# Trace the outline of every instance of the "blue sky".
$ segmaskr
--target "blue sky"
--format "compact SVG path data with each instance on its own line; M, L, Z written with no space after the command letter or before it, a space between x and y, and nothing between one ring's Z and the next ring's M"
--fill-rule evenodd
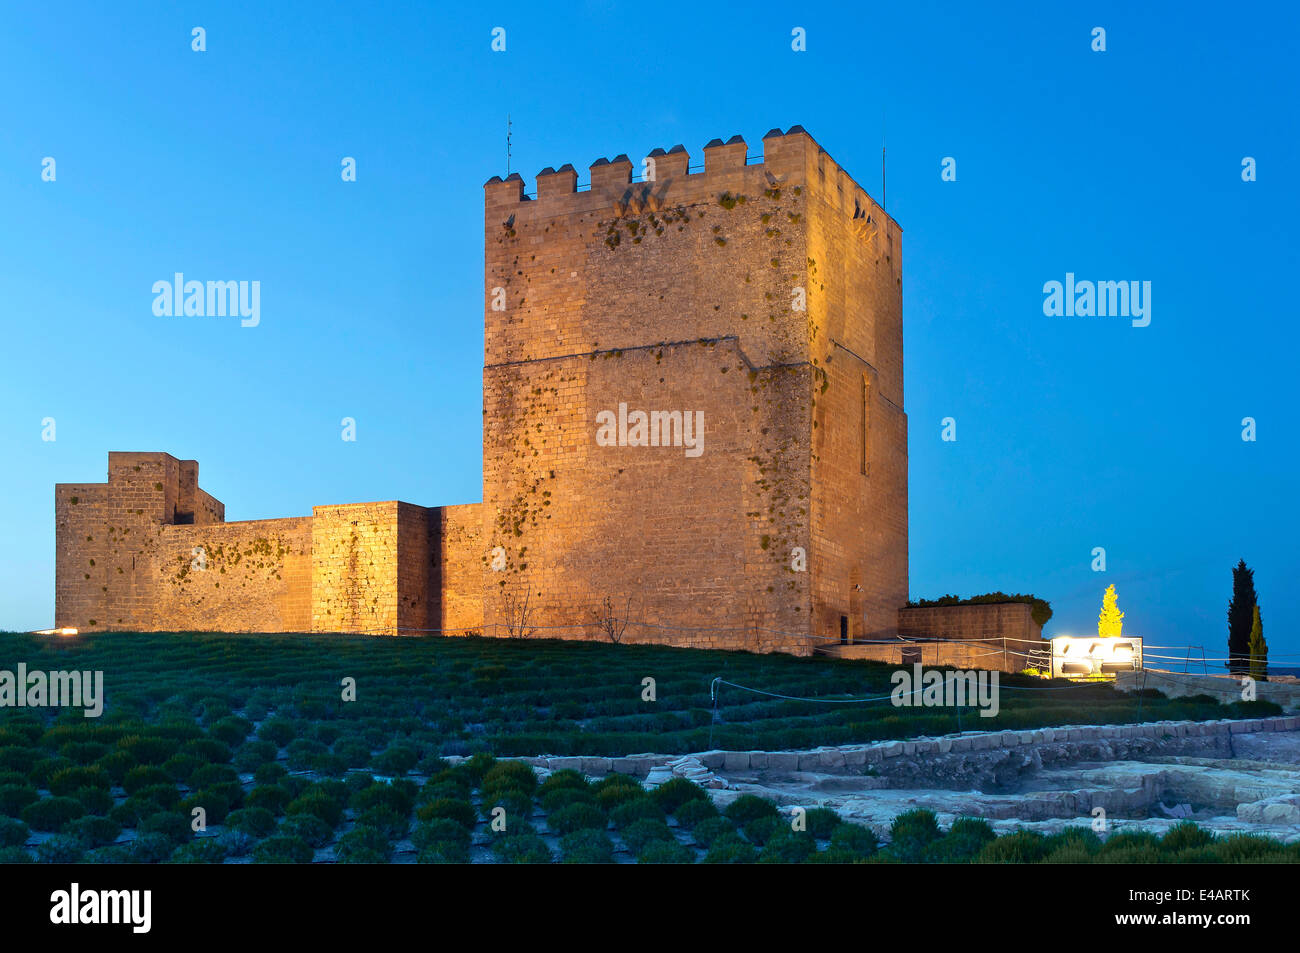
M145 3L13 7L0 34L0 266L6 362L0 379L1 627L33 628L53 621L53 483L104 480L107 450L163 450L200 461L201 482L238 519L307 514L312 504L398 498L432 506L481 498L482 182L505 171L505 115L513 117L513 168L525 175L570 161L584 174L593 159L683 143L695 158L708 139L743 134L756 154L767 129L801 124L878 199L882 127L888 140L888 210L903 226L906 405L910 420L911 592L920 598L997 589L1038 593L1057 610L1048 632L1092 631L1105 584L1116 583L1129 633L1222 656L1232 567L1243 556L1253 567L1273 656L1298 655L1295 378L1297 217L1294 5L1262 3L1232 11L1193 4L1023 4L987 11L964 5L772 4L670 8L617 3L511 4L448 11L417 4ZM236 319L155 317L151 285L179 271L192 277L261 281L261 325L242 329ZM1044 316L1042 284L1069 273L1088 279L1151 281L1152 322ZM340 181L341 157L357 158L357 182ZM343 416L357 419L357 442L339 440ZM1258 181L1242 182L1242 157L1257 159ZM807 30L807 52L791 51L792 28ZM957 181L941 182L941 160L956 158ZM192 27L205 28L207 52L191 51ZM1089 49L1094 26L1106 28L1106 52ZM942 418L957 420L957 441L940 440ZM489 50L495 26L506 28L506 52ZM57 440L41 441L42 418L56 418ZM1257 419L1258 440L1240 439L1245 416ZM41 181L43 157L56 159L56 182ZM1090 568L1096 546L1106 548L1107 572Z

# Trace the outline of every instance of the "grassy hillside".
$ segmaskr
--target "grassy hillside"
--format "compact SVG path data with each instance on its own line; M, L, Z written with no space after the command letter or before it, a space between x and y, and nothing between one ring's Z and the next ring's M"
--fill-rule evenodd
M177 722L206 729L233 712L257 725L273 714L291 740L290 761L333 774L370 764L375 754L400 740L424 755L466 755L484 751L499 755L677 753L716 747L733 749L810 747L957 731L958 715L950 709L895 708L886 700L865 704L830 704L772 698L723 685L715 723L709 687L714 677L776 694L817 699L887 696L893 666L869 662L596 643L472 638L397 639L326 635L110 634L65 638L0 633L0 666L47 670L103 670L107 702L102 719L84 719L79 712L59 715L73 733L122 732L110 726L137 721L143 726ZM1069 723L1118 723L1139 720L1138 700L1103 685L1056 686L1034 679L1003 676L1000 715L984 719L965 709L962 727L1019 729ZM1261 713L1258 705L1234 712L1209 700L1143 698L1140 719L1204 719ZM50 711L0 710L0 718L51 719ZM341 700L343 679L355 679L356 701ZM656 701L642 701L645 678L654 678Z
M559 772L542 783L521 762L494 761L494 754L680 752L710 747L798 747L950 731L958 727L953 711L784 700L724 687L715 724L709 686L715 677L770 692L809 698L888 695L890 666L869 663L573 642L264 635L107 634L68 639L0 633L0 671L103 671L106 702L102 717L86 719L80 709L0 708L0 863L43 862L430 862L689 862L922 860L929 861L1088 859L1099 844L1029 837L991 844L986 824L940 837L930 817L908 822L888 851L876 852L875 836L824 811L810 812L808 832L793 832L770 803L749 797L720 817L701 789L677 780L648 796L636 781L614 775L593 784L573 772ZM1044 691L1045 682L1009 678L998 718L982 719L967 711L965 727L1024 727L1072 722L1119 722L1138 718L1138 700L1095 684ZM1208 700L1167 700L1158 696L1141 699L1143 718L1201 718L1264 713L1268 705L1224 709ZM1174 859L1142 840L1131 859ZM1252 841L1234 851L1278 852L1277 844ZM645 678L655 679L656 701L642 700ZM355 680L355 702L341 699L347 679ZM499 809L510 825L502 832L490 824ZM473 753L472 759L452 766L442 756Z

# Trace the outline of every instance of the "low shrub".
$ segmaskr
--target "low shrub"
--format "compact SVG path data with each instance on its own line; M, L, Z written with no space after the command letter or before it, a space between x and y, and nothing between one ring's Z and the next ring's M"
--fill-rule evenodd
M189 740L181 746L180 753L198 758L202 762L214 764L228 764L233 758L233 751L230 745L214 737L201 737Z
M255 784L267 785L280 783L289 777L289 772L282 764L272 761L259 766L252 772Z
M245 718L231 715L220 719L211 725L209 732L216 739L228 746L235 746L244 741L253 730L253 724Z
M581 830L591 830L604 831L608 825L608 819L604 813L593 804L580 802L568 805L552 812L547 818L548 827L557 833L565 835Z
M0 847L0 864L34 863L35 859L30 852L20 847L14 846L8 846L4 847Z
M451 841L438 841L428 845L419 851L417 855L417 863L424 864L462 864L469 863L469 852L467 846Z
M1201 829L1194 821L1181 821L1166 831L1160 842L1160 846L1164 850L1174 852L1192 848L1202 848L1212 845L1216 840L1210 832Z
M831 836L831 844L832 848L863 857L869 857L880 848L880 840L875 831L863 824L844 823L837 827Z
M0 785L0 814L12 817L19 816L22 810L39 799L39 793L37 789L29 784L8 784Z
M835 811L828 808L814 808L806 811L804 822L806 832L818 840L826 840L830 838L837 827L843 822Z
M701 862L709 864L748 864L758 862L758 854L753 846L742 841L735 836L718 840L709 849Z
M331 830L338 826L342 818L344 808L340 801L327 795L321 790L310 790L286 805L285 812L290 817L302 815L315 817L328 826Z
M516 833L496 839L491 848L502 863L536 864L551 863L553 859L548 847L540 837L532 833Z
M176 753L179 747L179 741L173 738L156 735L132 735L121 738L117 743L117 748L130 756L137 764L154 766L161 765Z
M301 771L310 770L315 759L329 753L328 748L320 742L310 739L299 738L292 741L286 746L287 765L292 770Z
M168 859L176 848L176 844L166 835L159 833L144 833L138 835L132 842L129 847L131 862L146 864L162 863Z
M68 742L59 747L58 754L62 757L81 765L89 765L108 754L111 750L107 744L91 741L81 741L79 742Z
M0 769L13 772L27 776L38 760L44 756L40 749L24 746L14 745L0 748Z
M103 768L78 766L63 768L52 775L49 781L49 789L53 795L70 796L79 789L85 787L102 789L106 791L111 787L111 780Z
M1097 858L1096 852L1089 850L1080 843L1073 843L1061 844L1051 850L1038 862L1042 864L1064 864L1073 865L1093 863Z
M477 821L477 816L473 805L466 800L461 800L449 798L439 798L427 804L420 805L416 811L417 818L421 821L430 821L440 818L447 818L455 821L467 829L472 829Z
M382 807L404 816L411 812L416 792L415 785L399 780L389 784L381 783L372 783L354 793L350 799L350 805L354 811L361 813L375 807Z
M201 807L205 824L214 825L223 823L230 812L230 805L224 794L218 791L207 789L195 792L182 800L177 804L177 810L184 815L192 818L194 809Z
M940 832L935 814L927 809L914 809L895 816L890 828L891 840L888 850L891 856L901 861L911 863L920 862L928 847L939 838Z
M389 841L393 841L404 838L410 827L410 815L400 814L386 807L377 806L362 812L358 815L356 821L358 825L363 826L381 831Z
M1270 855L1278 852L1281 845L1276 841L1266 837L1248 834L1230 834L1216 839L1210 848L1221 863L1247 863L1272 862L1276 859L1266 859Z
M190 840L192 833L190 818L177 812L164 811L155 813L141 820L137 828L138 833L157 833L166 836L175 844L179 845Z
M484 752L480 752L471 756L468 760L461 763L453 770L464 774L473 786L478 786L482 781L487 771L495 765L496 759L491 755Z
M958 818L947 833L927 847L924 854L925 861L929 863L972 863L989 843L996 839L996 834L986 820L975 818ZM1050 851L1055 847L1045 845L1043 850Z
M278 829L279 834L288 837L298 838L314 848L324 847L332 838L333 834L331 826L315 815L308 813L301 813L285 817Z
M9 817L0 817L0 847L12 847L24 845L30 836L30 828L25 822Z
M394 744L376 756L371 763L375 770L386 775L400 776L409 772L419 760L418 751L406 745Z
M674 840L673 834L664 821L659 819L642 818L633 821L620 831L623 840L634 854L638 854L645 845L656 840Z
M347 736L336 741L332 747L332 753L350 768L359 768L364 767L370 763L372 755L370 746L358 738Z
M595 806L596 800L594 792L590 788L563 787L549 790L541 794L541 805L548 812L553 812L565 807L575 804L585 804Z
M65 833L79 841L85 849L111 845L121 833L121 826L108 817L98 816L85 816L69 822L65 827Z
M59 833L67 823L84 815L86 810L79 802L71 798L56 796L39 800L30 804L21 811L21 819L33 830Z
M238 772L228 764L204 764L193 772L189 780L189 785L196 790L221 784L239 784Z
M52 864L71 864L80 863L85 853L85 846L77 838L65 835L56 835L35 846L35 854L38 862Z
M663 810L657 802L651 797L643 793L635 797L619 802L610 812L610 817L617 827L623 828L639 820L650 820L663 822L665 816Z
M168 783L166 784L154 784L141 788L133 794L132 798L139 802L146 802L151 803L162 809L172 808L180 802L180 792L174 784Z
M461 825L455 821L447 818L441 818L418 824L412 835L412 843L419 851L438 843L450 843L467 849L471 841L470 833Z
M162 769L172 780L182 783L187 783L193 772L204 764L199 758L189 754L176 754L162 765Z
M625 802L646 797L646 793L639 784L629 779L624 783L609 784L602 787L603 781L599 783L594 790L597 804L605 810L610 811ZM622 778L620 774L611 777Z
M80 803L89 814L107 815L114 805L114 799L107 789L96 787L83 787L76 790L71 796Z
M1143 830L1124 830L1113 834L1106 839L1101 848L1100 853L1106 855L1122 851L1156 849L1160 847L1160 839L1153 833Z
M263 864L310 864L315 852L305 841L295 836L277 835L265 839L255 847L252 854L254 863Z
M614 862L613 856L614 846L611 840L604 831L591 828L582 828L566 834L560 840L562 862L576 864L608 864Z
M212 836L194 840L177 848L170 857L170 863L197 864L221 864L228 855L226 845L219 839Z
M734 824L724 816L717 816L699 821L692 830L692 836L696 843L704 847L709 847L720 838L729 837L739 840Z
M770 836L764 844L760 857L761 863L783 863L787 864L802 863L817 850L815 839L808 831L798 832L783 827Z
M1012 863L1016 864L1037 863L1046 855L1047 849L1044 837L1036 832L1021 830L997 838L986 845L977 857L977 863Z
M702 800L707 801L709 797L700 786L684 778L675 777L654 789L652 795L661 808L668 814L673 814L681 807L688 803Z
M387 863L391 855L392 848L388 839L382 831L364 826L357 826L340 838L336 852L337 860L341 863Z
M491 794L484 794L479 810L484 819L491 820L495 817L494 810L499 807L505 811L504 816L509 820L526 820L533 815L533 804L531 798L521 790L512 788L498 790Z
M656 840L645 845L636 855L638 864L693 864L696 860L693 852L675 840Z
M114 750L95 761L95 766L100 767L110 778L114 784L121 784L128 770L138 765L138 761L128 752L119 750Z
M276 827L276 818L268 809L253 807L239 809L230 813L226 819L227 826L256 838L263 838L269 836Z
M719 817L719 811L712 801L706 798L705 799L688 801L677 808L674 815L679 825L686 828L693 828L701 822L710 818Z
M531 796L537 790L538 782L534 769L526 763L515 760L503 760L497 762L482 775L481 786L485 792L501 788L512 788L520 790Z
M281 775L288 772L274 761L279 751L273 743L260 739L254 739L245 742L238 748L232 762L236 770L242 773L255 773L260 769L265 766L274 764ZM274 779L263 782L259 778L259 783L271 783Z
M282 814L292 798L288 789L280 785L262 785L253 788L245 797L244 804L246 808L260 807L268 810L277 815Z
M160 785L175 787L172 777L162 768L154 765L139 765L127 771L122 782L122 786L128 795L136 793L145 788Z
M567 789L587 790L589 786L582 773L573 769L561 769L554 772L541 782L538 789L538 794L542 796L558 790Z
M735 823L742 826L760 817L776 817L779 813L777 807L770 801L754 795L746 794L739 797L724 809L723 814Z
M277 750L286 746L292 741L296 732L292 721L281 717L274 717L263 721L257 729L257 737L270 742L276 746Z

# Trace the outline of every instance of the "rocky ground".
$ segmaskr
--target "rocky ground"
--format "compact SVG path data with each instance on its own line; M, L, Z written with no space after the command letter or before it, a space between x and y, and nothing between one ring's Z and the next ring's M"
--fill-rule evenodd
M999 834L1020 828L1052 833L1073 825L1106 824L1106 832L1135 827L1158 833L1187 818L1216 833L1246 832L1269 835L1288 843L1300 840L1300 733L1293 729L1215 732L1204 735L1091 738L1091 732L1115 732L1119 729L1075 729L1079 741L1034 741L1011 748L982 748L974 752L897 756L861 766L825 766L729 767L725 757L716 768L707 768L699 758L682 758L650 771L651 785L673 774L690 777L710 787L719 807L746 793L758 794L786 807L829 807L846 819L868 824L883 836L896 815L915 808L933 809L944 827L960 815L987 818Z

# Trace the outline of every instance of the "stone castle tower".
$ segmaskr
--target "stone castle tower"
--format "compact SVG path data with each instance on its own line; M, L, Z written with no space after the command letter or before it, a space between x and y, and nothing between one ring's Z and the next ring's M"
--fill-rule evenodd
M311 517L226 524L223 506L197 486L197 464L161 454L110 454L109 482L56 487L58 542L56 624L94 628L408 632L437 630L605 639L611 627L625 640L807 653L816 641L893 637L908 590L906 417L903 408L900 228L800 127L764 136L762 161L750 162L742 138L708 143L699 169L681 146L653 152L637 170L626 156L594 162L585 190L571 165L541 171L533 198L518 175L486 183L483 503L433 509L399 502L316 507Z

